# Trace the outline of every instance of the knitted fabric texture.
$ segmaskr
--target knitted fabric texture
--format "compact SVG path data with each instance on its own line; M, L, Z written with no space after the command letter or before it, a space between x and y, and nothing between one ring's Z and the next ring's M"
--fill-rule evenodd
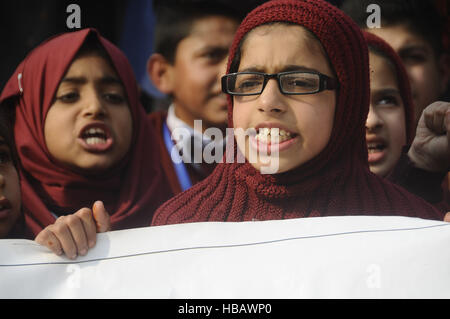
M227 72L235 72L230 67L245 35L258 26L273 22L286 22L300 25L312 32L321 42L340 84L336 94L336 109L333 130L328 144L319 155L299 167L285 173L269 175L263 175L247 162L243 163L220 163L209 177L185 192L178 195L160 207L153 218L153 225L206 221L240 221L280 219L314 216L351 215L392 215L417 216L425 218L442 219L442 214L417 197L371 173L368 168L365 134L365 124L369 107L369 72L367 44L358 26L342 12L325 1L317 0L284 0L268 2L253 10L243 21L238 29L230 51ZM229 97L229 126L232 127L233 100Z

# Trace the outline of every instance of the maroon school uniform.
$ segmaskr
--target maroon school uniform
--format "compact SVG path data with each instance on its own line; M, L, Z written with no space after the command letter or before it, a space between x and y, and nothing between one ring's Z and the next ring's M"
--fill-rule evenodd
M167 111L158 111L149 114L150 119L157 132L156 138L158 142L158 146L161 159L161 164L170 185L173 195L181 193L182 189L179 179L176 174L174 164L169 153L164 139L163 126L166 122L167 116ZM216 164L207 164L203 163L200 168L195 168L189 164L183 164L187 171L189 179L192 185L194 185L206 178L213 170Z

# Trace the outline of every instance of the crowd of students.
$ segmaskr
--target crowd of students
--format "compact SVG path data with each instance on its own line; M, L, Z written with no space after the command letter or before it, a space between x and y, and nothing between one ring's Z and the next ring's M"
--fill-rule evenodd
M395 9L381 6L381 13L400 8L408 14L394 23L382 20L382 29L367 29L351 12L367 12L358 4L345 1L341 10L324 0L266 0L248 14L219 3L161 6L156 9L157 16L155 53L148 58L147 72L155 87L170 97L172 102L167 111L146 113L140 99L140 91L127 58L117 47L91 28L55 36L35 48L16 69L0 95L0 147L3 157L0 166L0 238L31 238L58 254L73 258L84 254L95 245L97 232L146 226L205 221L249 221L337 215L397 215L449 221L450 201L448 175L450 164L450 103L445 101L450 81L450 60L443 30L436 41L424 36L413 12L433 12L430 2L395 1L403 5ZM197 146L199 154L212 145L225 150L221 162L194 161ZM216 128L225 134L226 128L234 128L235 136L220 138L206 134L209 128ZM267 164L276 163L276 171L268 174L263 171ZM183 128L189 135L179 140L174 132Z

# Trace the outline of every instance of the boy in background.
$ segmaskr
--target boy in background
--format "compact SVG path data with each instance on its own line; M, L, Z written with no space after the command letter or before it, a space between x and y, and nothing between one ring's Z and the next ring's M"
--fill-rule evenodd
M440 16L433 1L413 0L344 0L341 7L360 27L380 37L388 43L400 57L407 71L410 81L415 109L416 127L424 109L432 103L439 100L450 101L449 91L450 75L450 40L449 35L450 21L444 21L445 12ZM366 11L369 4L377 4L380 8L380 28L368 28L367 19L371 13Z
M237 10L235 5L228 4L224 1L154 1L156 19L155 34L155 53L150 56L147 66L147 72L155 87L172 100L168 110L151 113L150 117L160 133L159 139L163 166L172 188L174 195L187 189L210 174L217 163L206 163L204 158L199 158L194 154L203 154L204 147L209 144L214 146L214 149L225 149L225 130L227 126L227 97L221 90L220 78L225 73L228 51L239 23L257 1L246 1ZM181 138L172 132L180 128L190 136ZM174 162L172 149L175 145L180 152L180 158ZM217 128L221 134L210 135L205 132L209 128Z

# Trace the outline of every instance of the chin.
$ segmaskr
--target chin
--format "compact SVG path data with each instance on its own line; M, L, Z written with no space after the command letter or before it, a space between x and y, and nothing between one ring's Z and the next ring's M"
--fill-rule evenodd
M11 231L13 227L12 223L9 220L3 223L0 223L0 239L2 239L6 238Z
M375 174L379 176L384 177L389 174L389 170L383 167L373 166L369 166L370 171Z
M263 162L258 161L257 163L251 163L253 167L257 170L262 174L270 174L268 175L276 174L280 174L288 171L294 168L292 168L282 164L278 160L274 159L268 159Z
M205 114L205 115L204 119L211 123L213 123L217 125L223 125L228 123L228 112L221 109L216 109L215 111L208 113L210 114Z
M113 164L110 162L95 162L93 163L86 164L76 166L76 170L82 174L92 175L101 174L106 172L112 168Z
M217 127L222 127L227 126L228 122L228 118L226 113L225 112L224 116L218 117L216 113L214 118L207 119L207 121Z

